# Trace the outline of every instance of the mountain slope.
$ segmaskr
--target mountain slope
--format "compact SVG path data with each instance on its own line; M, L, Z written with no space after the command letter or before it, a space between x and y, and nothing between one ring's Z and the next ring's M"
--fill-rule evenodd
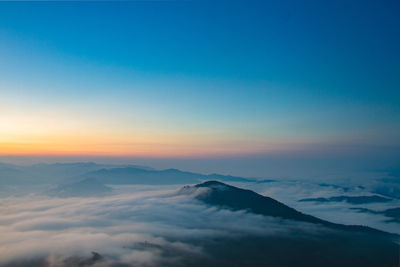
M201 259L201 264L195 263L196 266L302 266L369 266L373 267L384 266L399 266L399 253L398 236L367 227L359 226L350 226L332 223L297 211L271 198L260 195L252 191L238 188L216 181L208 181L194 186L186 186L180 189L177 193L191 196L209 205L235 210L246 210L253 213L285 219L285 222L276 222L289 231L290 227L295 227L295 230L287 234L277 232L268 236L254 235L243 236L237 239L233 238L204 241L204 250L213 256L211 261ZM311 227L306 226L302 223L310 223Z
M228 208L234 210L247 210L253 213L285 219L322 225L331 228L340 230L360 232L398 237L396 236L379 230L364 226L352 225L345 225L333 223L326 221L310 215L304 214L294 209L289 207L278 201L269 197L263 196L252 191L239 188L216 181L209 181L193 186L184 186L178 193L185 194L191 194L196 198L208 204L216 206Z

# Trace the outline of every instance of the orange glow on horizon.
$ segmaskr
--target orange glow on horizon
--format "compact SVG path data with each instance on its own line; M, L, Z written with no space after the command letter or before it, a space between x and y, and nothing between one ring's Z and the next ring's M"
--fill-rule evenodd
M110 156L133 157L182 157L180 156L189 157L216 156L228 156L244 154L252 154L256 152L237 148L226 149L222 147L205 147L189 145L186 146L182 145L179 147L171 145L144 145L146 144L127 145L124 149L119 146L109 146L98 144L77 144L71 145L53 144L49 144L45 146L39 144L27 143L0 143L0 156L52 156L50 155L58 156Z
M261 152L272 149L278 148L270 144L268 150L266 144L260 144L256 142L252 143L235 140L227 140L223 141L219 140L201 139L170 137L162 139L156 139L150 138L146 139L140 138L124 139L87 136L83 137L45 138L20 138L16 140L0 141L0 155L33 156L45 156L49 155L60 156L111 156L134 157L191 157L214 156L226 156L252 154Z
M142 123L112 124L113 120L99 120L95 118L52 116L48 114L38 114L33 112L29 113L8 114L0 118L0 125L5 126L0 128L0 156L90 156L141 157L204 157L246 155L285 149L292 147L289 143L275 140L267 142L258 137L242 135L235 136L236 131L222 131L207 129L193 129L152 127Z

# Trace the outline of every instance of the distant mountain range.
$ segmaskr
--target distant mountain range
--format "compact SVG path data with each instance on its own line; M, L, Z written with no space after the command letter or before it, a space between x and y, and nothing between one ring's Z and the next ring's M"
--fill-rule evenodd
M99 182L106 184L180 184L195 183L206 180L215 179L233 182L270 182L274 180L258 180L228 175L214 174L207 175L196 173L181 171L176 169L156 170L150 167L134 165L110 165L91 163L93 162L81 163L76 163L34 164L36 165L23 166L10 164L0 163L0 185L39 184L64 184L78 182L88 178L95 179Z
M108 168L132 167L133 168L147 170L153 170L149 167L133 165L122 165L98 164L91 162L78 162L76 163L66 163L44 164L45 163L30 165L17 165L0 163L0 185L18 185L33 184L31 185L40 184L49 184L70 183L82 180L82 175L98 170Z
M181 171L177 169L155 170L151 170L133 167L125 167L121 168L113 168L105 169L105 168L83 174L80 178L90 178L95 179L104 184L137 184L154 185L177 184L192 184L211 179L218 179L223 181L236 182L253 182L258 180L247 179L245 178L227 175L213 174L207 175L189 172Z

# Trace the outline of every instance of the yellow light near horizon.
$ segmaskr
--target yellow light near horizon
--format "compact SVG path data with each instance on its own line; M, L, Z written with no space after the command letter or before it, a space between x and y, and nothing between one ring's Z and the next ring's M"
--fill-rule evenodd
M8 142L9 143L0 142L0 155L74 155L97 156L130 156L153 157L170 157L187 156L185 157L231 155L255 152L247 150L242 147L235 147L227 148L223 146L214 145L190 144L144 143L129 143L129 142L118 144L95 142L92 140L81 140L73 142L71 140L60 142Z
M276 144L246 140L227 135L223 133L191 131L157 129L140 124L132 124L122 127L109 121L102 121L95 118L82 118L45 115L44 114L7 114L7 116L0 116L0 155L70 155L105 156L129 156L152 157L187 157L228 155L255 153L276 147Z
M22 134L11 135L0 134L0 155L70 155L115 156L167 157L176 157L183 156L187 157L208 156L230 155L260 152L266 149L266 146L256 142L241 141L218 136L204 136L185 133L137 133L128 132L122 133L117 131L106 133L85 132L71 132L67 135L58 133Z

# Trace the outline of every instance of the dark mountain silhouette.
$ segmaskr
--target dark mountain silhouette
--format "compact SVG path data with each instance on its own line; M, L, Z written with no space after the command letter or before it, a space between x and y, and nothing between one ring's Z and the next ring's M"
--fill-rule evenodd
M202 242L204 249L211 257L207 259L202 258L198 259L194 258L187 259L187 266L312 266L394 266L399 266L399 253L398 236L367 227L361 226L350 226L332 223L297 211L271 198L260 195L252 191L242 189L216 181L209 181L193 186L186 186L180 189L178 193L192 196L209 205L235 210L245 210L257 214L285 219L298 227L295 233L287 234L277 233L265 236L255 235L250 235L239 238L231 238L208 240ZM310 232L302 228L300 222L314 224L319 231Z
M326 221L310 215L304 214L276 200L269 197L263 196L252 191L235 187L218 181L208 181L192 186L185 186L178 192L181 194L191 194L196 198L206 203L207 204L235 210L246 210L253 213L285 219L322 225L331 228L339 230L360 232L374 234L380 234L397 238L397 235L387 233L379 230L364 226L352 225L345 225L333 223ZM200 190L205 188L205 191Z
M338 196L327 198L309 198L298 200L301 202L344 202L342 201L352 204L358 204L379 203L392 201L391 199L383 197L377 195L373 195L371 196Z

